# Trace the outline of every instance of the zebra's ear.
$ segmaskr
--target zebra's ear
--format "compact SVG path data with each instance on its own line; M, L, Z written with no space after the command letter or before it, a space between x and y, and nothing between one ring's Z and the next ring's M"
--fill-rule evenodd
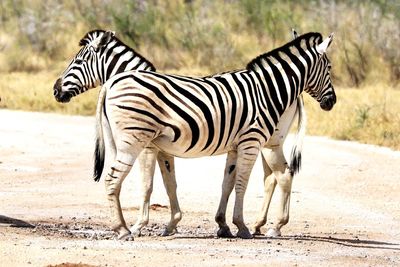
M111 31L106 31L102 36L98 42L97 47L98 48L100 48L107 45L115 35L115 32Z
M318 45L317 46L316 48L318 53L320 54L324 54L325 53L327 49L330 45L332 41L334 33L331 33L323 42Z
M292 33L293 39L296 39L298 36L298 34L296 30L292 28Z

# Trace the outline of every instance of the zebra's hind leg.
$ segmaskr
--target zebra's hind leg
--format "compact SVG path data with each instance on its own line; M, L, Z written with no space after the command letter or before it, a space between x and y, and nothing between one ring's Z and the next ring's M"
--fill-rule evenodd
M259 147L255 146L256 145L250 146L238 148L238 153L236 169L235 188L236 195L233 216L233 222L238 228L237 236L244 239L249 239L253 237L249 230L246 226L244 222L243 215L243 205L244 197L248 182L250 174L255 162L259 152Z
M290 201L291 190L292 180L293 177L289 169L290 168L286 168L284 172L278 172L276 175L278 182L278 187L281 192L280 200L278 212L278 218L274 224L273 228L271 228L267 231L266 236L273 237L281 236L281 228L288 223L289 219Z
M226 223L226 213L227 205L229 198L234 186L235 182L236 169L237 153L236 151L229 151L227 157L226 164L224 174L224 178L222 186L222 191L219 206L214 220L218 223L219 227L217 234L218 237L223 237L228 238L233 237L228 225Z
M164 184L170 203L171 214L171 218L169 223L164 230L161 236L167 236L175 234L177 231L176 229L177 225L182 218L182 213L180 209L176 189L177 191L177 186L175 174L174 157L159 151L157 159L163 179Z
M277 182L275 176L272 172L271 168L268 165L266 159L266 154L267 155L272 151L269 149L266 148L262 149L262 158L264 173L264 194L263 205L256 222L253 227L254 228L253 235L260 235L261 233L261 227L265 225L267 220L267 216L272 196L274 192Z
M118 235L118 239L125 239L130 238L130 232L127 227L123 216L120 201L120 194L122 183L125 178L131 169L136 158L136 155L131 153L122 153L119 151L117 151L116 159L114 161L111 165L110 169L106 176L105 180L106 190L107 196L111 210L112 228Z
M141 174L141 187L142 201L139 210L139 215L137 220L135 224L130 229L130 230L134 236L139 236L141 230L144 226L148 224L149 218L149 212L150 200L151 194L153 190L153 181L155 169L155 164L158 152L157 148L147 147L140 154L138 158Z
M273 228L271 228L267 231L266 236L272 237L276 237L281 235L281 227L287 224L289 220L290 196L293 177L284 157L282 147L278 147L280 148L275 149L268 155L267 160L268 163L273 172L278 184L278 188L280 192L280 198L278 206L278 217L274 224Z

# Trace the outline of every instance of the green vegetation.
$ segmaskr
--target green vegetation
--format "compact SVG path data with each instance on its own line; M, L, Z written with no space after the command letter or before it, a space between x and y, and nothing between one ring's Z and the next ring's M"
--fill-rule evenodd
M398 84L400 79L400 6L396 0L343 1L311 0L291 1L263 0L232 0L226 1L196 0L167 1L147 0L123 0L119 1L97 0L84 1L18 0L2 0L0 6L0 108L7 108L89 115L94 114L97 97L97 90L86 93L66 105L56 103L52 95L52 85L78 50L78 42L87 31L98 28L115 30L119 38L148 58L162 72L198 75L206 75L217 72L242 68L254 57L291 40L290 28L294 28L300 33L317 31L326 36L331 32L335 32L334 42L329 52L333 67L333 77L338 93L338 104L332 112L322 112L312 100L308 99L306 103L310 120L307 133L325 135L336 138L378 144L400 149L400 93Z

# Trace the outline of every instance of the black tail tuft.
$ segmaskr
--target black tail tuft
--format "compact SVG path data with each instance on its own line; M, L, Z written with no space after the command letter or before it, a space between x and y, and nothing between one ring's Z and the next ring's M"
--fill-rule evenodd
M93 176L95 181L98 182L99 182L100 179L103 171L104 165L104 146L103 146L99 143L102 141L97 136L95 145L94 162L94 172Z
M290 169L291 173L293 176L299 172L301 168L301 163L302 157L301 152L300 152L295 149L293 150L292 151L290 166Z

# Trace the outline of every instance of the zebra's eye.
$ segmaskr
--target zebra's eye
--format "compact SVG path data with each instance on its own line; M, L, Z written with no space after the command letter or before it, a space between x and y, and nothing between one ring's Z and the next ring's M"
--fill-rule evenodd
M81 65L84 61L80 59L76 59L75 62L76 64Z

